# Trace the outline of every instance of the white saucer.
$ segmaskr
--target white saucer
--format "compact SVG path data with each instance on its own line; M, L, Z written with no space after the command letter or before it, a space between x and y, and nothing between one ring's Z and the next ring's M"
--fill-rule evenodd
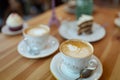
M116 18L114 21L115 25L120 28L120 18Z
M69 22L65 24L65 23L62 24L59 29L59 32L62 37L66 39L81 39L89 42L93 42L97 41L101 39L105 36L106 32L104 28L100 25L96 23L93 23L93 25L92 29L93 33L88 35L86 34L84 34L78 35L77 32L78 29L76 21L72 21L74 22Z
M65 6L64 9L66 12L73 14L75 14L75 10L77 9L73 8L75 9L72 9L67 6Z
M17 35L22 33L22 31L26 26L27 28L27 23L24 23L23 25L23 29L19 30L20 31L10 31L8 27L5 25L2 27L2 33L8 35L12 35L10 36L15 35Z
M45 48L39 52L41 53L37 55L31 55L28 50L27 46L23 40L18 44L18 48L17 49L20 55L25 56L23 57L34 59L46 57L52 54L57 50L59 46L59 42L55 37L51 36L50 35L48 42L48 46L47 44L46 48Z
M70 75L72 76L64 74L62 71L60 66L61 66L62 61L61 57L61 53L58 53L58 54L54 56L52 60L50 65L50 69L52 73L57 80L74 80L77 78L73 75ZM97 60L98 64L98 66L94 73L88 78L84 79L81 80L98 80L101 76L103 72L103 70L102 65L100 61L97 57L93 55L92 58L96 60Z

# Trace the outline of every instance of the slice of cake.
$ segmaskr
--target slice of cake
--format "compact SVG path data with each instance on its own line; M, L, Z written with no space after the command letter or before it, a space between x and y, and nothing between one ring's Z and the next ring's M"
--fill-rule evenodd
M22 29L23 27L23 20L19 15L15 13L11 13L8 17L6 21L6 25L9 29L9 30L13 31L17 31Z
M82 15L78 20L77 24L78 26L78 33L79 35L83 33L90 34L92 33L92 27L93 21L93 17L89 15Z

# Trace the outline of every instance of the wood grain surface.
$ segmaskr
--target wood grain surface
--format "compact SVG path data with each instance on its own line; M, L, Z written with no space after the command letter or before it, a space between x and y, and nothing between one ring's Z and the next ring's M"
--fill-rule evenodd
M14 36L8 36L1 33L0 34L0 80L55 80L55 79L51 73L50 70L50 64L52 57L60 51L58 50L52 55L45 58L40 59L36 59L34 60L25 58L20 55L17 50L18 43L23 39L22 34ZM120 28L116 27L114 24L114 19L118 16L116 16L118 11L120 10L116 9L112 9L108 8L97 7L93 14L95 21L96 22L100 24L105 28L107 33L105 37L102 40L92 43L95 49L94 55L95 55L99 58L102 63L103 67L103 73L101 78L99 79L102 80L120 80ZM41 24L48 24L51 15L51 11L48 11L44 13L33 18L26 22L30 25L28 26L35 26ZM61 6L56 8L56 12L59 19L61 19L60 21L64 20L65 19L72 20L70 21L75 20L75 16L72 14L66 13L64 9L64 5ZM66 40L60 36L58 32L58 28L56 27L52 27L51 30L51 35L55 36L59 41L60 43Z

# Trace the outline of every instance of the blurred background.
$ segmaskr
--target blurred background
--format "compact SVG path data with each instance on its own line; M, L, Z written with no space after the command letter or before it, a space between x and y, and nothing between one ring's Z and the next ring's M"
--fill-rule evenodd
M50 9L51 9L51 0L0 0L0 25L1 27L4 23L6 19L10 13L15 12L22 16L25 20L27 20L33 17L46 11ZM94 0L94 4L101 7L106 7L115 8L119 8L120 6L120 0ZM59 6L67 2L67 1L71 1L69 0L55 0L55 6Z

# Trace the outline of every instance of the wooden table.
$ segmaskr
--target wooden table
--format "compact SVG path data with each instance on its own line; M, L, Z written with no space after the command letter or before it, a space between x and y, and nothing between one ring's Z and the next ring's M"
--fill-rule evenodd
M12 36L7 36L3 34L0 34L0 80L55 80L55 79L51 73L50 70L50 64L51 60L55 54L57 54L59 50L58 50L52 55L48 57L40 59L33 60L22 57L17 51L17 46L19 42L23 39L22 35ZM116 27L114 24L114 20L116 17L118 10L116 9L102 8L98 7L94 13L95 22L96 22L104 26L107 32L106 36L102 40L92 43L95 49L94 55L95 55L99 58L103 65L103 74L100 80L120 80L120 28ZM32 20L27 21L30 26L41 24L47 24L49 20L51 15L51 11L48 11L36 17L31 19ZM64 10L64 5L61 6L57 8L56 9L57 15L58 17L62 17L62 19L67 19L74 20L75 18L75 16L71 14L66 13ZM60 43L66 40L59 35L59 34L56 27L55 29L55 27L51 29L51 35L55 36L59 41Z

